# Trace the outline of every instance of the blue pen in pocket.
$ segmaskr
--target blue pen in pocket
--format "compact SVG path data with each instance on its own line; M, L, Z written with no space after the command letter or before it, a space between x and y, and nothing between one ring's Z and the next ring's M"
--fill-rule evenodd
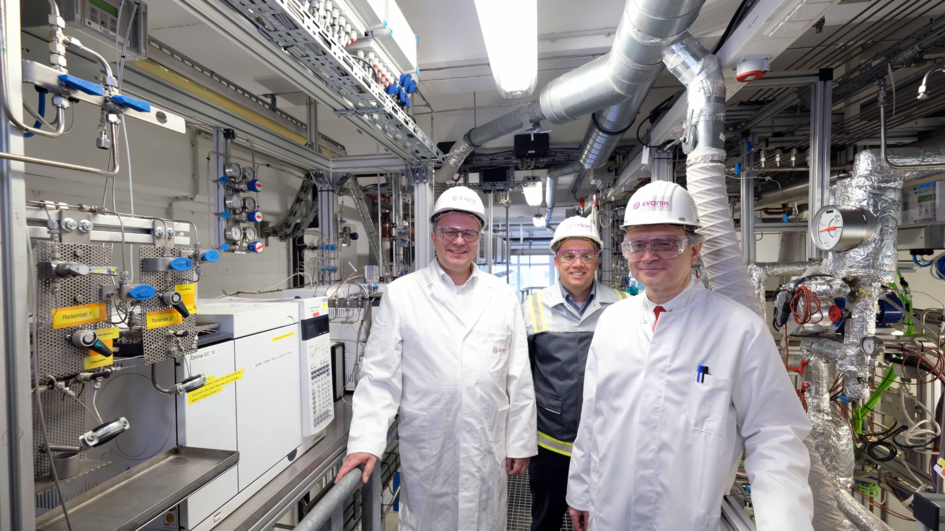
M702 381L702 376L704 368L704 366L700 365L699 365L697 370L696 381L697 382L701 383Z

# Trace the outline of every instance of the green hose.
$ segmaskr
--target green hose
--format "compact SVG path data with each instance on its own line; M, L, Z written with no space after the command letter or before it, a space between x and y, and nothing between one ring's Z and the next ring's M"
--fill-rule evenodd
M853 426L857 434L861 434L867 417L879 401L881 397L882 392L886 391L896 379L894 372L894 368L891 364L883 378L883 381L872 394L862 407L856 408L853 413L854 421Z

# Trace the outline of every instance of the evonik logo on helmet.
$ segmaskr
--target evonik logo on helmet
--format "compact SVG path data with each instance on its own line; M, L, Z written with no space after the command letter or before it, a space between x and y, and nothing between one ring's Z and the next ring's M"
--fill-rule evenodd
M671 204L667 201L659 200L652 200L654 201L634 202L633 209L635 210L641 207L655 206L656 207L667 207Z

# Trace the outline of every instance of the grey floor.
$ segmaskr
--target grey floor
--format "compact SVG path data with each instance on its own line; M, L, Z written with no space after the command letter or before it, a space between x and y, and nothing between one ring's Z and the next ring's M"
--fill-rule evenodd
M531 523L530 509L531 501L527 474L520 476L509 476L508 489L508 506L507 531L529 531ZM397 513L390 512L385 520L385 531L396 531L398 526L397 521ZM566 514L562 524L561 531L573 531L572 523Z

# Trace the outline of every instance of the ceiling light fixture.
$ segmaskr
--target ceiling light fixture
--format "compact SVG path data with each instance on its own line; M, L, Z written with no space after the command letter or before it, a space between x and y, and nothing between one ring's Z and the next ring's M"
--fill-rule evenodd
M474 0L493 75L500 95L505 98L518 98L530 95L535 88L537 76L537 0Z
M530 206L540 206L543 198L543 191L542 182L540 181L526 183L523 188L523 192L526 202Z
M540 215L535 215L533 218L533 223L535 227L537 227L541 228L545 226L545 220L544 216Z

